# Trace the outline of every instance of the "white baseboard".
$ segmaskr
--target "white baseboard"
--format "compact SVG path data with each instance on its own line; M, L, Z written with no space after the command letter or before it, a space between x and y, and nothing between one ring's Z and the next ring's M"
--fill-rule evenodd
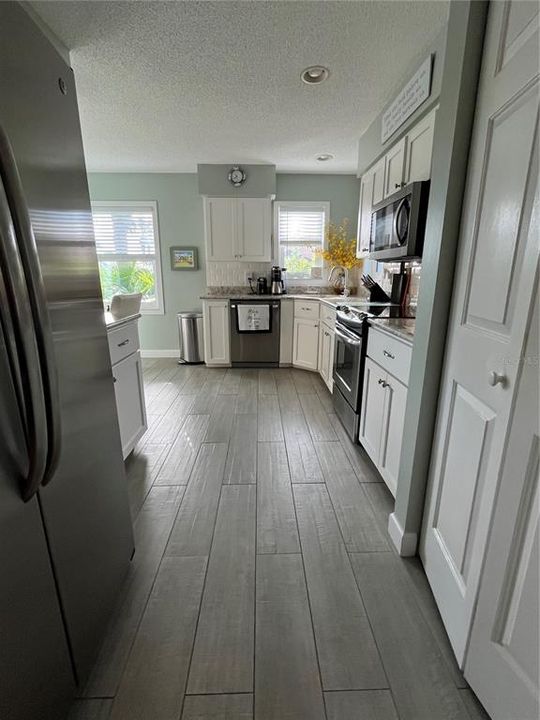
M414 556L416 553L418 541L417 533L404 532L394 512L390 514L388 524L388 532L400 556L405 557Z
M179 358L179 349L156 349L154 350L141 350L141 358Z

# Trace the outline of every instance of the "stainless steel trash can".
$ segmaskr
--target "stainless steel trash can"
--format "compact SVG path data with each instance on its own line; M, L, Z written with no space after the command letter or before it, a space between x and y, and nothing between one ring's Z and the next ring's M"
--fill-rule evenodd
M202 363L204 360L203 318L202 311L184 311L177 314L179 334L180 358L179 363L183 364Z

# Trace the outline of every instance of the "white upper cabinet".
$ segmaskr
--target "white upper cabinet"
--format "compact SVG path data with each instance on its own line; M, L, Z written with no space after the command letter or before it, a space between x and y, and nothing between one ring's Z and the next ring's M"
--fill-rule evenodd
M387 153L365 172L361 177L356 256L361 257L369 252L372 207L404 186L412 182L430 179L433 141L437 107L409 130L408 134L389 149Z
M271 201L266 198L205 198L204 203L205 233L208 260L223 261L269 262L272 258L271 227Z
M407 136L407 140L404 181L407 185L412 182L426 180L430 179L433 140L436 114L436 108L410 130Z
M383 157L363 175L361 179L358 222L357 239L357 246L356 251L357 257L361 257L369 251L369 240L371 224L371 218L372 206L382 200L384 196L384 184L385 158Z
M228 198L205 198L204 203L205 234L206 238L207 259L221 261L235 259L236 252L236 235L235 220L236 208L235 201Z
M271 205L270 200L263 198L243 198L237 200L237 221L238 253L241 261L271 261Z
M407 145L407 137L404 137L391 148L386 155L384 189L384 197L389 196L404 186L404 179L405 157Z
M372 187L372 204L375 204L383 200L384 196L384 185L386 165L386 157L383 157L372 166L369 171L373 178Z

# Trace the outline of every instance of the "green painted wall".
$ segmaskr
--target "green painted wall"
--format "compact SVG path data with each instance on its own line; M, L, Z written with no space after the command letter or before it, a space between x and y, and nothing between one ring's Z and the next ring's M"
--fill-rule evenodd
M277 174L277 186L276 199L286 201L330 201L330 216L332 222L339 222L345 218L349 219L351 228L355 234L356 230L359 198L359 181L353 175L324 175L302 174Z
M146 350L166 350L178 347L176 314L179 310L197 308L202 304L198 297L204 293L206 286L202 197L198 193L198 174L124 173L90 173L89 178L90 197L94 200L156 200L158 208L158 218L161 248L165 311L165 315L149 315L140 319L141 347ZM358 208L359 181L352 175L326 175L284 174L277 176L277 200L325 200L330 202L330 212L332 221L339 221L347 216L351 221L351 228L355 228ZM175 245L197 246L199 250L199 271L170 271L169 248Z

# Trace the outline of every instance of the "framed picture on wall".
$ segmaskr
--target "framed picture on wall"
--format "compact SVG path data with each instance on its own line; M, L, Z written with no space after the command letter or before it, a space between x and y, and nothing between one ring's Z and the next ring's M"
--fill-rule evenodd
M171 260L171 270L198 270L198 256L196 247L184 247L176 246L170 248Z

